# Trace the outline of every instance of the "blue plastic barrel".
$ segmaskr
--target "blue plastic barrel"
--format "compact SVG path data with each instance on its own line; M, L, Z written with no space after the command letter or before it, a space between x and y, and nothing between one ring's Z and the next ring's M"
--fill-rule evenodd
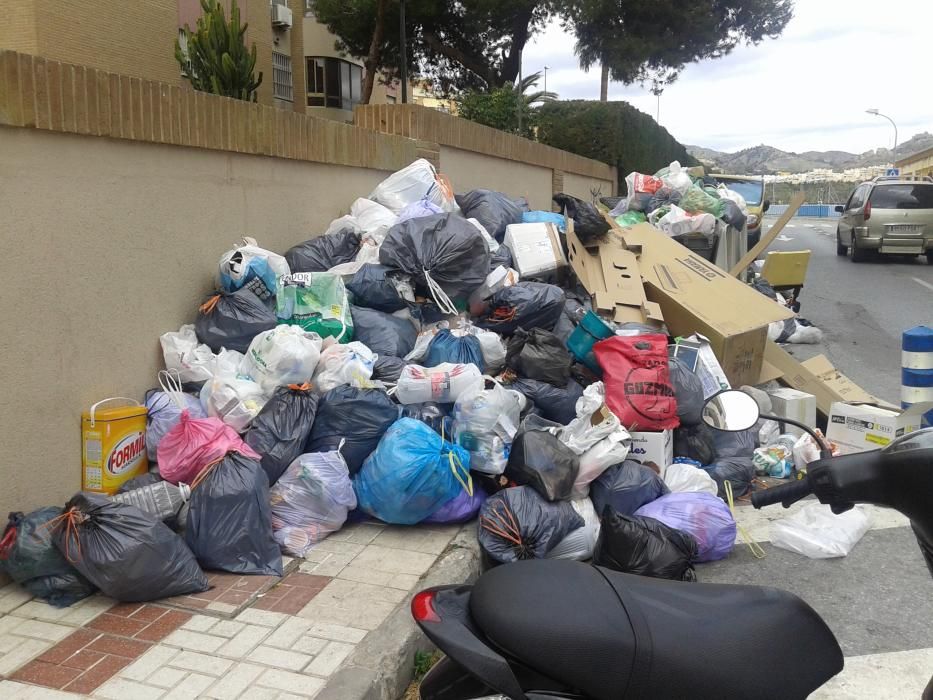
M917 403L933 401L933 328L925 326L918 326L904 332L902 336L902 375L901 398L902 407L907 408ZM933 425L933 410L924 415L923 423L926 427Z
M614 333L613 329L596 314L589 309L568 339L566 345L575 358L586 366L597 375L601 375L602 371L592 351L593 345L597 342L611 337Z

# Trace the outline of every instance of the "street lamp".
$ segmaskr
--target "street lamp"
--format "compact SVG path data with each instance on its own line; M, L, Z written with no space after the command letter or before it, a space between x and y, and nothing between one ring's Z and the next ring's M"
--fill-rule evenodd
M549 66L545 65L543 68L544 74L544 91L546 94L547 90L547 71L549 70Z
M892 168L896 167L897 145L898 139L897 126L893 119L886 115L881 113L878 109L873 108L866 110L866 113L882 117L891 122L895 132L894 141L893 157Z

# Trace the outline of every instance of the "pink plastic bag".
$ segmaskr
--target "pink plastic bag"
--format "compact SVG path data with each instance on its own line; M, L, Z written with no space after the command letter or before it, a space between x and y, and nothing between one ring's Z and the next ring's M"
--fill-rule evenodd
M179 423L166 433L158 445L157 458L160 475L167 481L174 484L181 482L191 484L197 475L209 464L224 457L227 453L233 451L257 460L262 458L241 439L235 430L216 417L198 418L191 418L186 409L181 415Z

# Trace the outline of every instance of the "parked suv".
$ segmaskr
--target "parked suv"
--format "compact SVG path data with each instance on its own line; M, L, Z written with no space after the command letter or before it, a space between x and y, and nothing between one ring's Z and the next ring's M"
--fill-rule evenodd
M844 256L850 251L853 262L863 262L872 251L884 254L915 255L925 254L929 263L933 264L933 178L909 179L902 177L879 177L856 187L846 204L834 208L842 214L837 229L837 255Z

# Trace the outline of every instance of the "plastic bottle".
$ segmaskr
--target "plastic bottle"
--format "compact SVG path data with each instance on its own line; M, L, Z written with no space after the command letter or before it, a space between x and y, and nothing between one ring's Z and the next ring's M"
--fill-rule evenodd
M180 482L177 486L165 481L161 481L147 486L111 496L112 501L132 505L163 520L168 520L175 517L190 497L190 486Z

